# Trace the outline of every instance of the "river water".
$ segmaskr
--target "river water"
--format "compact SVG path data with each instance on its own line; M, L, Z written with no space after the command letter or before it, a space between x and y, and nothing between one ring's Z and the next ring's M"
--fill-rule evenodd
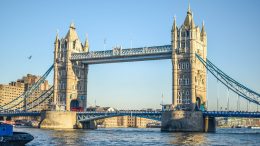
M157 128L137 129L139 128L102 128L95 130L85 130L81 129L65 130L49 130L30 128L14 128L14 131L20 131L27 132L33 135L35 139L31 142L26 145L31 146L50 146L71 145L75 146L92 145L157 145L244 145L251 145L260 146L260 129L249 129L243 128L239 129L223 128L218 128L216 133L172 133L162 132Z

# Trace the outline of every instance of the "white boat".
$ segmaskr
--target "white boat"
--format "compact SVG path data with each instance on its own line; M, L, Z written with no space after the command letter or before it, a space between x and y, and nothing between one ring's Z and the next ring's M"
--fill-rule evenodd
M260 127L252 126L252 127L249 128L253 129L260 129Z

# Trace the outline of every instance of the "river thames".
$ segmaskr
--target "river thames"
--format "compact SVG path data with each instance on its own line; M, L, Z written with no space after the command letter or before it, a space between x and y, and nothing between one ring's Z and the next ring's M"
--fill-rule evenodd
M14 128L14 131L21 131L30 133L34 136L34 140L26 145L31 146L47 146L54 145L52 146L69 145L77 146L90 145L254 145L256 146L260 144L260 129L249 129L243 128L239 129L223 128L218 128L216 133L172 133L162 132L157 128L147 128L143 129L133 128L102 128L95 130L84 130L80 129L62 130L49 130L30 128Z

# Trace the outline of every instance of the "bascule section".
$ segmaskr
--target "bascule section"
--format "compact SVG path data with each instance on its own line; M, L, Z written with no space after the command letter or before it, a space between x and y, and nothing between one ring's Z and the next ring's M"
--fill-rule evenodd
M87 38L83 46L77 34L76 29L74 24L72 23L69 28L67 35L63 38L59 39L58 33L54 45L54 100L53 107L55 110L78 111L82 111L86 108L87 96L87 83L88 65L78 61L71 61L71 57L73 53L83 53L88 52L89 46Z

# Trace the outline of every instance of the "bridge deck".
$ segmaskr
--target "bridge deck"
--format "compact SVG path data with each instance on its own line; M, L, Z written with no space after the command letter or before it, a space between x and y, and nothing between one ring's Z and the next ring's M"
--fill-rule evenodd
M119 111L117 112L78 112L77 115L79 118L80 116L82 121L83 119L81 118L92 118L96 119L97 118L119 116L132 116L145 117L153 119L157 119L161 117L162 112L152 111L153 112L134 111ZM260 112L246 112L228 111L204 111L203 114L204 116L217 117L232 117L251 118L260 118ZM5 112L7 113L0 113L0 116L9 116L13 117L18 116L39 116L42 114L39 112L15 112L9 113Z
M244 112L228 111L207 111L203 112L204 117L205 116L216 117L234 117L249 118L260 118L260 112Z

